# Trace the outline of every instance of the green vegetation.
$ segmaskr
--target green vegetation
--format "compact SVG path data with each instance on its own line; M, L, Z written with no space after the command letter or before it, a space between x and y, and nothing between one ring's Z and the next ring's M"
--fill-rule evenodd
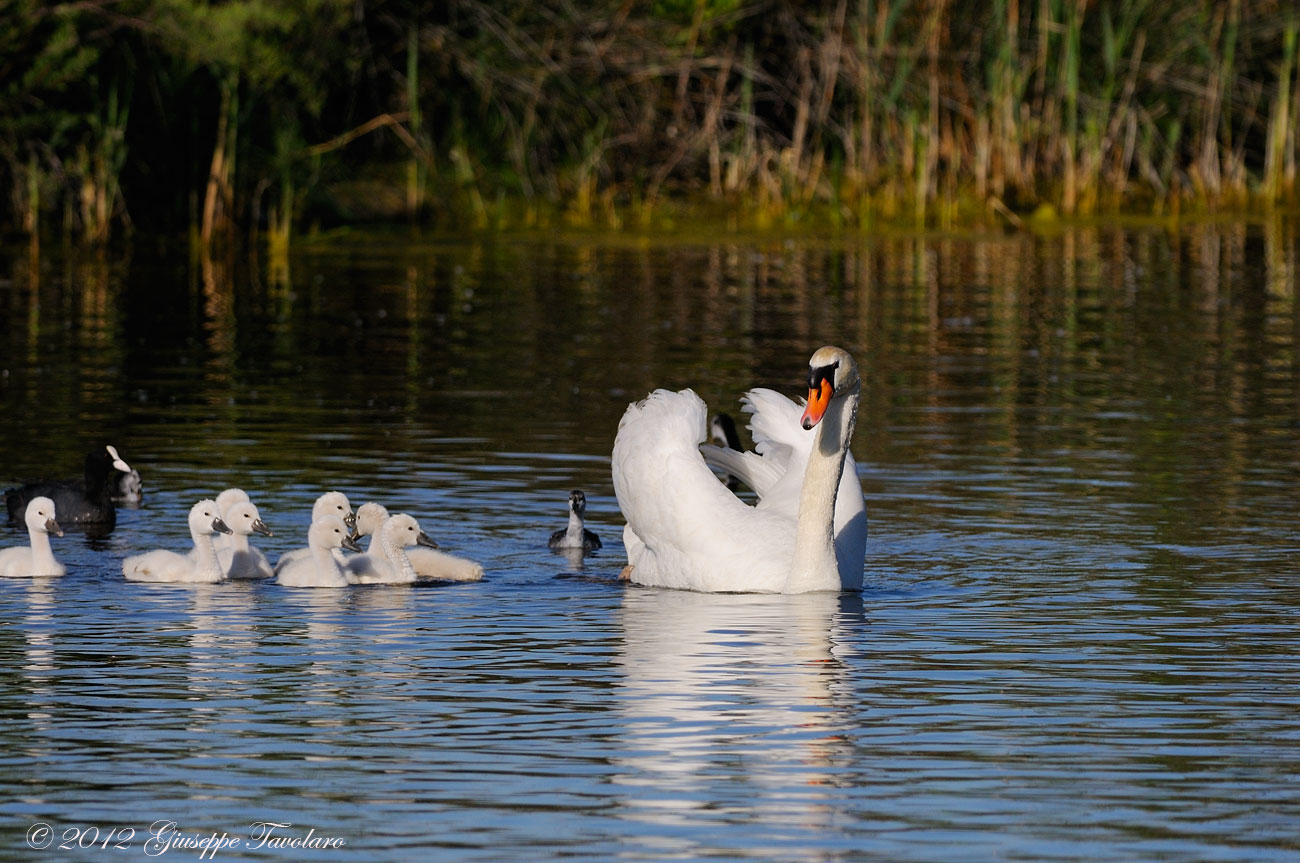
M0 0L0 201L0 226L36 234L44 227L97 243L124 229L173 232L186 228L204 245L263 233L282 248L295 230L381 220L484 227L553 224L662 227L701 215L743 228L810 225L851 228L885 221L944 226L1120 212L1156 213L1294 205L1296 198L1299 6L1292 0L839 0L806 3L789 0L448 0L442 3L366 0Z

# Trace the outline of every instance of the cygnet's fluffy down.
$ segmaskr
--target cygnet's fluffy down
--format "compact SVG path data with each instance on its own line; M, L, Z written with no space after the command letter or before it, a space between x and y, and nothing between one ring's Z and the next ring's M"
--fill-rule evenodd
M66 568L54 558L50 542L49 535L63 536L63 532L57 522L54 501L46 497L36 497L29 502L25 511L25 521L29 536L29 545L6 548L0 551L0 576L11 577L60 576L65 574Z
M269 561L263 552L250 544L249 537L255 534L270 537L273 533L262 520L256 506L249 501L233 504L226 512L223 519L233 532L218 551L218 559L228 578L236 580L269 578L274 574Z
M397 514L386 519L377 534L372 537L371 551L347 559L345 568L348 579L361 584L399 584L416 582L417 576L408 557L406 549L417 545L436 548L435 544L419 526L415 518L405 514Z
M311 519L313 525L324 516L331 515L341 518L350 535L355 533L357 518L346 495L335 490L320 495L313 505ZM311 551L310 547L292 550L282 554L275 564L275 574L279 574L282 568L301 560L310 558ZM332 553L341 566L344 560L342 552L336 548Z
M428 580L469 582L482 580L484 573L482 566L476 562L439 551L436 543L431 546L408 546L405 550L406 557L417 578ZM357 535L371 537L367 549L368 554L383 555L382 549L377 545L379 529L389 516L386 508L379 503L367 502L357 509Z
M213 583L225 580L225 574L218 560L212 540L213 532L231 533L230 528L221 520L216 502L212 500L201 500L191 508L187 522L194 545L192 552L185 554L159 549L126 558L122 565L124 577L128 580L142 582L196 583Z
M417 547L406 550L411 565L419 578L429 580L467 582L481 581L484 576L484 570L480 563L430 548Z
M335 515L325 515L313 522L308 534L308 547L306 555L295 553L294 559L287 561L282 557L275 569L278 584L295 587L347 587L351 583L345 575L343 567L333 555L337 549L344 548L354 551L360 551L343 520Z

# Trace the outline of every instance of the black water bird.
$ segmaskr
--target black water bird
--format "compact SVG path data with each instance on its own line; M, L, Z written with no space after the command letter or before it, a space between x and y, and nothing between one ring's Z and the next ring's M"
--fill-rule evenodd
M111 531L116 522L115 495L120 492L122 478L129 478L133 471L120 457L115 447L106 444L95 448L86 456L83 478L56 480L34 480L4 492L10 522L22 522L28 502L35 497L47 497L53 501L61 524L84 526L103 533Z
M580 490L573 490L569 496L569 522L567 527L553 532L548 541L548 548L559 550L580 550L585 553L602 548L602 542L595 533L585 528L583 519L586 507L585 493Z

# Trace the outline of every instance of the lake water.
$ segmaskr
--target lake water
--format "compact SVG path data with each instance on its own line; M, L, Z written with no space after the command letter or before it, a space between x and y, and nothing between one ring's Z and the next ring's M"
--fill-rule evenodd
M107 259L9 248L0 255L0 443L5 479L75 475L94 441L111 440L143 475L147 497L103 540L72 532L53 541L66 577L0 583L0 860L201 859L184 841L225 834L235 841L214 859L357 861L719 860L1300 861L1300 242L1294 221L1258 224L1077 230L1053 236L894 237L697 242L619 238L340 236L279 261L202 261L145 242ZM811 350L827 342L851 349L865 374L855 449L872 527L861 595L703 595L623 586L621 528L607 463L621 411L654 386L691 387L726 411L753 384L799 394ZM186 548L185 513L194 500L236 485L248 490L276 535L259 543L272 556L303 544L312 499L328 488L410 512L444 548L483 563L482 584L310 591L264 583L156 587L123 582L120 559L148 547ZM572 488L584 488L604 550L577 563L546 550ZM257 846L261 822L281 824L271 835L332 846ZM0 546L25 541L6 526Z

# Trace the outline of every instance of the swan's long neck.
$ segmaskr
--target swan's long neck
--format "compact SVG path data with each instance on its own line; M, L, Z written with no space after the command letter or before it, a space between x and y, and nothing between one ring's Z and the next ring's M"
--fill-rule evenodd
M381 531L381 540L384 558L392 565L399 570L404 581L414 581L418 578L404 547L393 542L386 532Z
M46 573L53 572L56 565L48 533L43 530L29 529L32 572L39 573Z
M197 570L213 581L221 581L225 575L220 565L211 534L193 532L192 537L194 542L196 559L198 564Z
M842 397L833 399L819 425L805 472L801 490L792 567L784 592L793 593L841 589L841 582L834 545L834 516L836 495L855 426L858 391L853 391Z
M237 555L241 552L247 554L250 548L248 535L237 532L226 537L228 548Z

